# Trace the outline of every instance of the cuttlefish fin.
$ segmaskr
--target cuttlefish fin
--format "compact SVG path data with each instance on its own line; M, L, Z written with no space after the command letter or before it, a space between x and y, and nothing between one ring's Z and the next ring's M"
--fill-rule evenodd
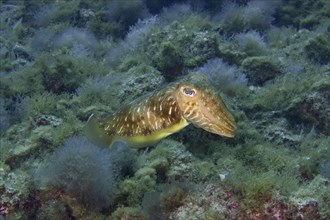
M83 132L86 136L93 144L105 147L109 147L109 143L112 143L112 138L108 135L106 133L104 129L100 126L100 122L99 121L93 113L89 118L87 122L87 123L83 129Z

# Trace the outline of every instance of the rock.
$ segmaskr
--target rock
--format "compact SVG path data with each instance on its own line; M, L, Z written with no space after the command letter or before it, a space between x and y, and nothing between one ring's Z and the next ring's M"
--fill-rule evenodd
M271 57L267 56L257 56L253 57L249 57L243 60L241 66L244 72L247 74L249 82L254 85L262 85L267 81L273 79L277 76L281 74L281 65L279 61L275 60Z
M205 62L209 59L215 57L218 53L218 46L217 39L215 34L207 30L199 31L193 30L185 25L174 22L172 24L167 26L161 31L157 31L151 34L147 42L143 47L144 52L158 70L161 71L165 78L172 80L181 74L182 74L184 68L193 68L198 66Z
M119 87L118 86L119 91L117 92L120 103L130 100L130 101L135 100L145 94L153 91L160 86L165 80L161 73L154 68L149 66L141 65L139 66L135 66L131 68L125 73L124 73L121 81Z
M322 133L327 134L330 129L330 100L329 102L330 96L324 93L316 92L313 92L297 97L293 99L290 105L285 109L284 113L286 117L291 124L299 124L304 123L311 128L315 127L317 129Z
M322 34L308 40L304 48L305 52L307 55L307 57L315 62L322 64L328 64L330 61L330 39L324 35Z

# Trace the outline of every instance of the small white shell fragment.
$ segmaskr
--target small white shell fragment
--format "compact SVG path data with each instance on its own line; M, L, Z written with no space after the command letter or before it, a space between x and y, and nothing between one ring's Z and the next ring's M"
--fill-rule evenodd
M226 175L224 174L219 174L220 179L221 181L225 181L226 177Z

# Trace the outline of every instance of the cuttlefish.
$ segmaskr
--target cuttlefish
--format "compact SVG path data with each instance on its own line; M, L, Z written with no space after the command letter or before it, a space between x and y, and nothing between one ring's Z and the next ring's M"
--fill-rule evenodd
M89 118L87 124L84 129L84 133L91 142L97 145L104 146L110 146L116 141L123 141L131 146L140 148L152 145L161 139L167 136L179 131L191 123L194 125L214 134L227 137L233 137L236 128L234 118L227 109L220 96L212 89L207 85L198 85L197 83L183 82L172 84L165 88L141 100L132 103L121 109L110 116L102 118L97 118L93 113Z

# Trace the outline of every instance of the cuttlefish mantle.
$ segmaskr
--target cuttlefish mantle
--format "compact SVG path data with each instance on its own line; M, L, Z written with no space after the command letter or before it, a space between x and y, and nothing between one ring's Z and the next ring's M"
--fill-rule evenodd
M153 94L142 100L132 103L110 116L103 118L97 118L93 113L89 118L87 124L84 129L84 133L90 141L97 145L104 146L111 146L115 141L119 140L124 141L131 146L136 147L144 147L152 145L156 143L161 139L171 134L179 131L191 123L209 132L222 136L229 137L233 137L236 128L234 118L227 109L222 100L209 86L199 86L195 83L182 82L173 84Z

